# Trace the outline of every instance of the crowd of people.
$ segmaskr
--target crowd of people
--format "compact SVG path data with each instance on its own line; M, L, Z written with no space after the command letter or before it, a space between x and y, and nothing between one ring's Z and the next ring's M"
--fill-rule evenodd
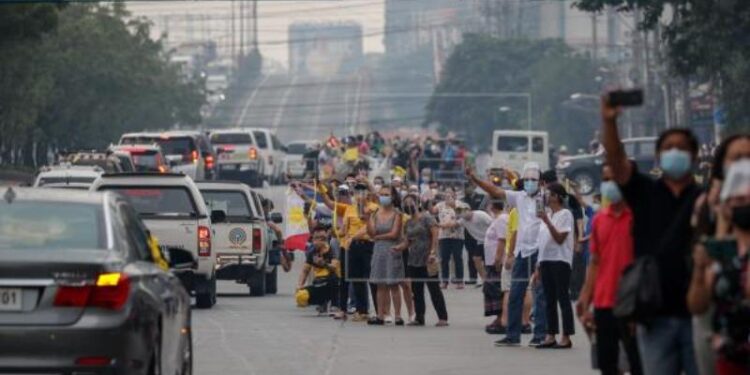
M543 171L534 163L527 163L521 171L493 170L494 176L479 177L472 168L466 168L463 189L435 181L435 172L451 163L440 157L437 165L415 169L413 173L368 177L367 165L353 165L345 178L330 177L312 182L293 181L291 185L306 202L305 208L313 238L299 285L300 305L313 304L336 318L377 324L425 326L425 286L438 319L436 326L448 326L448 311L443 291L451 286L459 291L471 283L482 287L484 312L491 320L484 328L488 334L503 334L496 346L519 346L523 333L532 335L527 345L542 349L571 349L576 316L595 349L595 364L603 374L749 374L750 364L750 134L734 135L723 140L709 161L690 130L675 128L662 132L656 143L659 178L638 169L628 158L618 134L617 119L622 111L603 100L601 145L606 155L599 194L583 198L569 180L559 181L555 171ZM369 137L355 141L369 146L369 152L383 152L388 143ZM694 171L709 162L711 175L699 186ZM576 266L575 258L583 258L583 268Z

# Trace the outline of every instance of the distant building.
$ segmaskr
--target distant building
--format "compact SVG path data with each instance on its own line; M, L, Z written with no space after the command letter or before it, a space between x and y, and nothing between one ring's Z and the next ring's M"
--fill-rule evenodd
M289 26L289 70L291 74L319 76L329 76L344 73L350 73L359 69L364 61L362 30L362 26L356 22L333 23L295 23Z

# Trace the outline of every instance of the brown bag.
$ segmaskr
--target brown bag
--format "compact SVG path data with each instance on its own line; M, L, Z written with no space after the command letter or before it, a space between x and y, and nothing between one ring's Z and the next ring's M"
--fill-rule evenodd
M430 277L433 277L438 275L440 269L439 264L440 264L439 259L436 258L435 261L431 262L427 261L427 272Z

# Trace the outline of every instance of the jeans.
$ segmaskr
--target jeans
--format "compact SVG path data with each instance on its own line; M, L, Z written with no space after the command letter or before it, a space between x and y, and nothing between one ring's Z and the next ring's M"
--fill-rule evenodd
M520 341L522 318L522 313L525 294L529 284L529 278L533 272L533 268L536 263L538 254L536 252L529 257L523 258L520 256L516 257L513 265L511 286L508 305L508 317L507 338L514 341ZM534 311L533 334L533 339L544 340L546 333L545 295L541 283L537 283L533 288L534 296L533 307Z
M344 275L339 293L339 305L345 312L348 298L349 283L352 278L356 281L351 281L354 291L357 312L361 314L368 314L368 298L366 289L367 281L362 281L369 278L373 246L372 241L352 241L349 251L341 251L340 260L341 266L344 271ZM375 285L370 285L371 292L373 296L373 301L376 301L375 292Z
M692 322L690 318L670 317L659 317L645 325L639 324L637 328L637 338L639 350L645 375L678 375L684 373L688 375L698 375L697 366L693 350L692 331Z
M572 306L570 299L569 290L568 286L570 282L571 268L568 263L561 261L541 261L539 265L541 280L544 291L546 307L547 329L547 335L556 335L560 333L559 327L557 306L559 305L562 318L563 328L563 335L574 335L574 326Z
M595 309L594 314L594 318L596 327L597 359L598 367L603 375L619 375L618 363L619 365L620 343L623 345L628 362L631 375L643 375L636 339L630 330L626 322L618 319L613 315L612 309Z
M463 282L464 273L462 251L463 253L463 240L457 239L441 239L439 242L439 248L441 260L441 267L442 281L445 283L449 282L450 278L450 272L449 268L451 257L453 258L455 270L455 279L452 281L458 283Z
M439 286L439 280L437 276L428 276L427 267L415 267L409 266L407 269L408 277L412 279L411 283L414 301L416 320L421 323L425 323L425 314L426 308L424 294L425 283L428 289L433 306L437 314L438 319L447 321L448 317L445 300L442 291ZM426 281L428 279L431 281Z

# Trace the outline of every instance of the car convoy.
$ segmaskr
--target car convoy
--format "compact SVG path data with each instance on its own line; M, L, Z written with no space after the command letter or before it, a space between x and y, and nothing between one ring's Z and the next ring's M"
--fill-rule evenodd
M186 131L127 133L116 144L103 151L77 151L64 155L56 165L41 168L31 187L0 187L0 319L0 373L129 374L192 374L192 337L190 320L192 297L197 308L209 309L217 303L216 280L228 280L247 285L251 297L277 293L277 268L280 262L280 240L270 226L283 220L278 213L267 212L264 197L243 182L216 180L234 176L221 166L227 150L249 144L256 148L253 156L247 148L239 164L254 160L258 162L253 186L284 180L284 147L269 132L251 129L234 133ZM238 134L250 136L238 141Z

